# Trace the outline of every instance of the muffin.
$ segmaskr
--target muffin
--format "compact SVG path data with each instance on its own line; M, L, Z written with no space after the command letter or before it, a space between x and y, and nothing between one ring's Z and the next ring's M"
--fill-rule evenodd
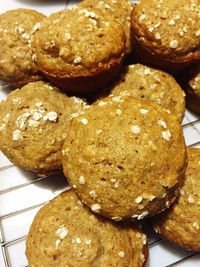
M126 52L129 53L131 52L130 32L130 17L132 8L131 1L129 0L102 0L104 1L98 0L85 0L80 3L80 7L81 6L85 8L91 7L92 9L96 9L100 10L105 14L108 12L114 16L121 24L123 27L126 37Z
M143 99L152 100L150 101L154 102L159 105L170 114L175 116L176 119L180 122L182 122L185 110L185 94L184 92L174 78L169 74L165 72L158 70L139 64L130 65L124 69L124 73L122 75L120 79L112 88L111 92L113 96L122 95L129 95Z
M0 15L0 79L14 87L21 86L29 82L35 81L41 78L38 72L38 70L34 62L35 57L32 50L32 36L39 27L41 22L45 17L44 15L33 10L27 9L17 9L8 11Z
M189 250L200 251L200 192L200 149L188 148L188 167L186 171L186 176L184 185L180 192L180 196L171 208L164 213L160 214L153 222L155 230L163 237L180 246L184 248Z
M135 54L140 62L163 67L171 71L179 71L194 62L200 60L200 51L199 47L200 33L200 22L199 18L200 6L199 0L168 0L170 1L154 0L150 1L141 0L138 4L134 5L131 17L131 33L133 37L133 42L136 46Z
M89 212L87 208L82 205L73 191L66 191L52 200L38 212L31 226L26 243L26 253L30 267L38 267L45 266L52 267L56 266L63 267L69 266L74 267L85 267L96 266L103 267L107 266L130 267L137 267L146 266L146 262L148 255L148 248L146 242L146 237L140 229L128 224L115 224L98 217Z
M0 132L1 136L0 141L0 150L14 163L21 168L35 172L41 175L54 172L62 169L61 158L61 149L69 128L71 118L78 115L78 112L81 112L84 102L74 97L71 98L61 93L49 84L42 81L30 83L21 88L14 91L8 95L8 98L0 103Z
M89 108L84 114L73 120L63 147L63 167L65 175L69 182L81 199L92 211L117 221L130 218L139 220L160 212L168 207L175 199L182 184L187 161L185 142L180 124L171 116L165 112L158 106L150 102L129 96L114 96L98 101Z
M49 78L53 82L62 88L68 91L81 94L87 94L88 92L97 90L111 80L118 72L124 56L126 38L122 26L110 14L104 15L96 10L94 13L91 8L86 9L79 7L68 9L52 14L49 18L45 19L41 28L35 33L34 44L35 48L37 65L41 72Z
M200 63L197 64L192 66L188 69L181 73L180 78L180 82L185 90L186 94L186 103L188 108L194 112L200 114Z

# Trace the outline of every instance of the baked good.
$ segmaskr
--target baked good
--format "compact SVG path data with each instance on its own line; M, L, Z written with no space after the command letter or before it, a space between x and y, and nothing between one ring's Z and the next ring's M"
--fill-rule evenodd
M167 208L175 199L182 183L187 161L186 148L181 126L174 118L162 110L159 106L147 101L128 96L114 96L98 101L89 108L84 114L73 120L63 147L63 167L65 175L71 185L84 203L93 211L114 220L119 220L131 218L139 220L157 213Z
M91 91L97 90L111 80L118 72L124 56L126 38L122 26L111 15L107 14L106 16L96 10L81 8L76 6L73 8L64 10L53 14L43 21L42 27L38 30L34 36L34 43L38 68L53 82L65 90L84 95Z
M0 132L1 136L0 141L0 150L14 163L20 167L37 173L41 175L54 172L62 169L61 158L61 149L69 127L71 118L78 115L77 111L81 113L84 102L74 97L69 97L61 93L54 87L47 83L42 81L30 83L21 88L14 91L8 95L8 98L0 103Z
M35 57L32 50L32 36L39 27L41 22L45 17L44 15L36 11L29 9L17 9L8 11L0 15L0 75L0 79L4 81L14 87L21 86L29 82L35 81L41 79L36 66L34 62Z
M199 0L175 0L163 1L153 0L150 2L145 0L141 0L138 4L134 5L131 17L131 33L133 37L133 42L135 46L135 54L140 62L166 68L170 71L178 71L195 62L200 60L200 51L199 47L200 31L200 19L199 21L200 4Z
M92 214L87 208L82 205L73 191L66 191L53 199L38 212L31 226L26 243L26 253L30 267L38 267L45 266L52 267L56 266L63 267L97 266L102 267L108 266L129 267L137 267L146 266L146 262L148 254L148 248L146 242L146 237L140 229L129 224L115 224L110 221L105 220Z
M180 82L185 90L186 94L186 103L188 108L194 112L200 114L200 63L195 64L197 65L193 65L182 73L180 75Z
M200 251L200 192L200 150L193 148L188 148L188 167L186 173L185 182L180 192L180 196L179 197L172 207L165 212L156 217L153 221L154 229L163 237L180 246L189 250Z
M123 27L126 37L126 52L129 53L131 52L130 30L130 16L132 9L131 1L129 0L85 0L80 3L80 7L81 6L85 8L91 7L93 9L97 9L101 11L105 14L108 12L114 16L121 24Z
M123 95L131 95L143 99L147 99L152 101L159 105L170 114L175 116L178 121L182 122L185 110L185 94L184 92L174 78L169 74L165 72L145 66L141 64L136 64L134 65L130 65L125 68L124 72L121 76L120 80L112 87L111 92L112 96Z

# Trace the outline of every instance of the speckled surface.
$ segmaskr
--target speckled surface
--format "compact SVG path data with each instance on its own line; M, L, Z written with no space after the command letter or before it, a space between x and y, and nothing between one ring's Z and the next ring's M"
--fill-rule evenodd
M200 22L199 18L200 10L200 4L199 0L170 0L166 1L160 0L153 0L149 2L144 0L141 0L138 4L134 6L131 19L132 25L132 32L137 42L147 50L154 54L172 61L193 61L195 58L200 60L200 51L199 47L200 35Z
M88 6L94 8L92 9L97 9L106 14L106 13L110 13L112 15L120 22L123 27L124 31L126 35L126 49L127 53L131 53L130 29L130 17L132 9L131 1L127 0L106 0L102 1L96 0L85 0L80 3L80 6L87 8Z
M14 91L8 96L7 100L0 103L0 131L1 135L0 142L0 148L10 160L14 162L18 166L24 169L33 171L42 174L53 172L62 169L61 158L61 149L69 128L70 120L74 113L81 111L84 102L74 97L68 97L49 84L41 81L30 83L22 88Z
M129 218L141 219L145 217L159 212L169 206L175 199L179 187L183 180L183 176L187 163L186 149L181 127L177 121L158 106L147 101L134 98L130 96L115 96L98 101L89 108L84 114L73 120L63 148L63 159L64 173L68 178L69 182L74 188L82 200L95 212L108 217L118 220Z
M103 267L107 266L130 267L139 267L144 266L148 256L148 249L146 244L147 240L145 235L142 231L130 224L126 225L115 224L108 220L96 217L83 206L73 191L66 191L51 201L39 211L34 220L27 239L27 247L26 254L28 258L30 267L37 267L46 266L51 267L55 266L64 267Z
M121 78L111 89L111 94L115 95L131 95L142 99L146 99L151 101L159 105L170 114L176 116L177 120L181 122L183 118L185 110L185 94L180 86L172 76L165 72L145 66L141 64L136 64L134 65L130 65L124 69L124 73Z
M17 86L25 84L32 81L38 80L40 79L39 72L33 60L34 57L32 49L32 39L33 35L37 28L40 23L45 17L44 15L34 10L26 9L18 9L9 11L0 15L0 56L1 54L0 63L0 79L16 87Z
M167 211L162 215L159 216L154 222L154 226L155 230L159 233L165 238L187 249L196 251L200 251L200 192L200 149L188 148L188 167L186 173L186 177L184 185L180 192L180 196L175 204Z

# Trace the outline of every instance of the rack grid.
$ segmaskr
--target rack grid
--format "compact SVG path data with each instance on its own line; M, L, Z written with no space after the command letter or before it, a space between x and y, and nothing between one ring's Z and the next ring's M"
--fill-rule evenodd
M0 257L0 266L5 267L23 267L27 266L27 262L24 251L25 251L25 240L30 225L37 211L48 201L64 190L70 187L66 184L66 179L62 174L43 177L39 178L34 174L21 170L12 164L4 155L0 153L0 240L1 244ZM179 248L161 239L148 228L150 255L150 260L149 267L179 266L199 266L200 258L200 253L189 252ZM187 145L191 147L200 147L200 119L188 111L187 110L183 122L183 129ZM158 261L158 254L159 256L159 264Z
M0 152L0 267L28 267L25 252L25 242L28 230L35 215L40 208L51 199L69 187L66 182L66 178L61 174L43 177L39 178L34 174L21 170L15 166ZM200 266L200 253L188 251L182 249L163 240L150 229L147 229L149 241L149 267L195 267ZM187 110L182 124L186 143L190 147L200 147L200 118ZM29 7L23 1L19 2L17 7L15 0L10 0L7 9L11 9L19 7ZM38 8L37 1L30 1L32 7L47 14L46 5ZM0 87L0 100L9 92L9 88L3 84ZM67 3L59 4L59 6L55 6L55 10L66 7ZM51 4L51 12L52 10L52 2Z

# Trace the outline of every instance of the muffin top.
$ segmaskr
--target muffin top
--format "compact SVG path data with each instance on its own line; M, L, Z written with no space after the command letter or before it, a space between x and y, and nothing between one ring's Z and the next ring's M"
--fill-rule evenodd
M61 149L69 127L70 119L78 114L82 110L83 102L77 98L73 97L69 97L63 94L49 84L41 81L28 84L22 88L14 91L8 95L8 98L0 103L0 131L1 135L0 142L0 148L10 160L14 162L16 165L28 170L34 171L40 174L44 174L55 171L62 168L61 161Z
M131 52L130 32L130 17L132 8L131 1L129 0L102 0L104 1L98 0L85 0L80 3L80 6L85 7L85 8L90 7L94 9L98 9L105 13L109 12L111 14L120 22L123 27L126 37L126 49L127 53Z
M112 95L131 95L143 99L147 99L158 104L159 105L170 114L176 116L177 120L181 122L183 118L185 109L185 94L184 92L174 78L169 74L165 72L158 70L139 64L129 65L124 71L120 79L113 87L111 91Z
M118 220L130 218L142 219L148 215L152 215L168 207L170 203L174 201L177 193L176 191L182 182L183 176L186 166L186 150L182 130L178 122L171 116L165 112L158 106L150 102L128 96L114 96L98 101L94 104L82 115L73 120L63 147L63 164L64 172L70 183L87 206L95 212L113 219Z
M111 15L107 14L106 16L95 10L95 12L89 8L87 9L75 6L76 7L62 11L53 14L43 21L42 25L35 35L34 42L38 67L44 72L51 73L51 75L57 75L60 77L68 77L85 76L100 72L104 69L103 66L108 64L108 67L123 57L125 48L125 35L122 27Z
M199 44L200 40L200 21L199 17L200 11L200 0L170 0L166 1L160 0L153 0L151 1L141 0L138 4L134 5L133 11L131 16L132 30L134 37L144 48L157 55L175 61L190 61L191 58L200 59L200 54Z
M200 251L200 192L200 149L188 148L188 167L186 173L185 182L180 192L180 195L175 204L168 210L159 216L155 218L154 226L155 230L161 234L165 238L187 249L192 250Z
M0 79L4 80L12 85L21 85L30 81L39 80L38 71L34 62L34 57L31 46L32 42L32 37L33 33L37 30L41 22L45 17L44 15L33 10L25 9L17 9L8 11L0 15L0 56L1 54L0 63Z
M147 252L146 237L141 230L131 225L126 224L119 225L95 216L84 207L73 191L66 191L51 201L38 212L33 222L29 232L26 244L27 245L26 252L30 267L37 267L46 266L51 267L55 266L64 267L68 266L77 267L85 267L96 266L103 267L107 266L130 267L138 267L145 266L145 262L147 257Z

